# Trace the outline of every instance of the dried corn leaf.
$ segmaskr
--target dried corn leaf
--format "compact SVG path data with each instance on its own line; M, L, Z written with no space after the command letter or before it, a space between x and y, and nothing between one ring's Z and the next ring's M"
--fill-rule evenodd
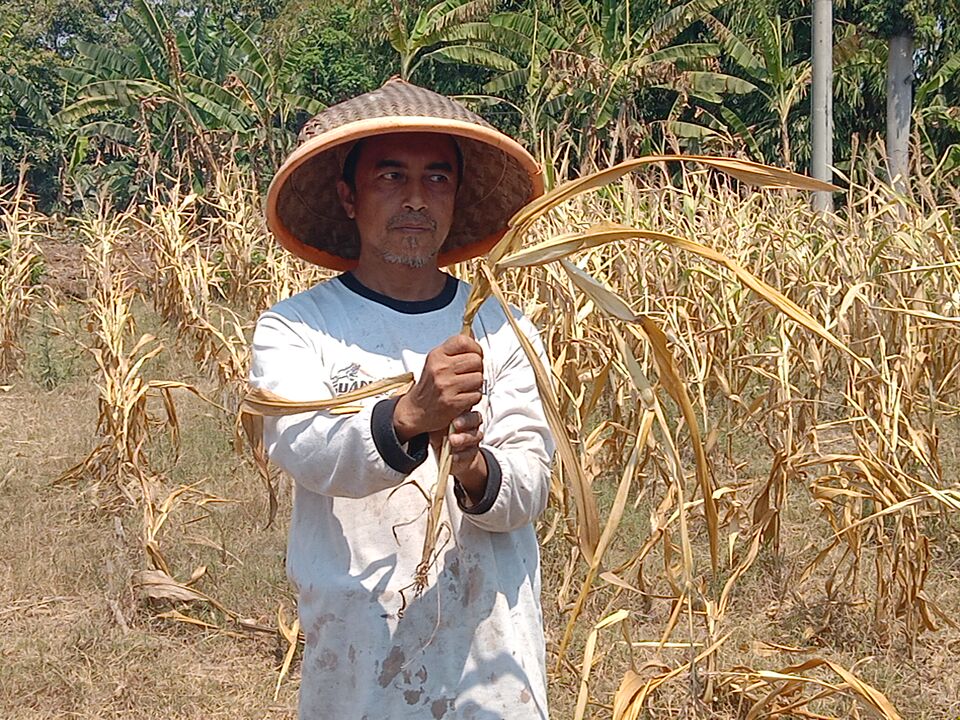
M651 318L640 315L639 322L654 352L654 357L662 384L680 408L686 424L695 458L696 473L703 500L708 532L712 569L716 573L719 563L719 519L714 494L715 488L710 474L697 417L684 383L681 379L668 346L666 336Z
M716 652L729 638L732 633L727 633L720 638L696 656L693 661L672 669L667 669L665 673L645 678L632 670L628 670L615 695L613 706L613 720L638 720L643 712L648 697L660 686L688 670L692 664L699 662Z
M750 273L735 261L708 247L685 238L670 236L674 239L669 243L674 246L712 260L728 268L745 285L778 310L793 320L826 340L837 349L868 366L868 362L858 356L801 307L774 288Z
M875 306L871 309L894 313L898 313L931 321L956 325L960 326L960 316L948 316L928 311L894 307L877 307Z
M886 696L874 687L860 679L847 669L827 659L818 657L809 659L802 663L784 668L778 671L761 671L749 674L754 678L767 682L778 682L785 681L789 683L815 684L839 692L847 690L864 701L885 720L903 720ZM808 677L802 674L810 670L826 666L842 678L844 685L835 685L818 678ZM767 717L766 713L760 714L769 702L784 690L775 690L759 701L747 716L751 718Z
M558 648L556 665L558 669L563 662L566 650L572 638L575 627L582 612L605 553L612 541L624 512L631 487L640 463L641 453L646 444L654 418L654 413L648 409L643 416L639 430L636 435L631 453L624 467L611 510L592 559L586 577L583 582L577 599L567 621L565 630Z
M612 183L629 173L646 165L661 162L694 162L702 164L734 177L750 185L769 188L790 188L814 191L836 191L836 186L782 169L744 160L702 156L658 155L631 159L612 167L584 176L561 185L524 206L509 221L510 228L523 226L532 222L553 208L580 194Z
M613 242L630 239L641 238L652 240L662 240L663 233L643 230L610 222L603 222L594 225L582 232L563 234L503 257L497 264L496 269L537 266L565 258L574 253Z
M292 626L287 626L284 617L283 606L282 604L278 606L277 619L278 617L278 628L282 636L286 641L288 645L276 682L274 696L274 701L278 700L281 685L288 673L291 665L298 645L300 624L299 617L295 616Z
M351 403L387 392L405 390L414 382L412 372L374 382L350 392L331 398L309 401L293 401L261 388L251 386L242 399L237 418L237 439L244 435L250 447L255 465L268 494L268 526L274 521L277 509L277 499L268 457L263 442L263 418L294 415L307 412L329 411L333 414L346 414L358 412L362 407Z
M482 263L479 268L487 280L494 296L500 304L504 313L529 360L534 373L539 393L550 428L557 446L559 456L574 499L578 517L577 528L580 548L585 560L591 562L599 540L599 517L595 499L583 469L567 433L566 424L559 410L559 402L553 386L533 346L520 329L500 288L489 267Z
M583 292L597 306L613 317L626 322L633 322L637 321L637 316L622 298L588 273L566 260L562 260L561 264L575 286Z
M175 609L174 609L157 614L157 617L183 623L192 625L206 629L215 630L220 630L219 626L187 615Z
M500 260L497 267L515 267L541 264L566 257L579 250L625 239L640 238L660 241L673 247L693 253L722 265L732 272L740 281L767 302L796 322L823 338L836 348L862 362L867 363L857 356L805 310L774 288L752 274L735 261L713 249L689 239L667 233L653 232L614 223L601 223L580 234L564 235L512 254ZM615 317L626 319L622 306L615 311L608 309ZM567 263L563 265L570 273L572 265ZM589 280L580 277L582 282L589 284ZM586 292L583 286L577 285Z
M440 519L443 509L445 496L452 465L452 456L450 452L449 435L446 435L443 440L438 461L438 476L428 514L427 524L420 562L417 567L414 582L414 588L418 598L428 584L429 570L432 564L434 553L439 539Z
M359 389L330 398L308 401L296 401L287 399L265 389L253 387L248 390L241 402L240 412L263 416L285 416L308 412L314 412L333 409L384 393L403 389L413 382L413 373L406 373L401 375L381 380L365 385Z
M137 571L133 577L133 584L147 597L175 602L205 602L234 618L236 614L229 611L213 598L178 581L162 570L154 569Z
M629 616L628 610L620 609L597 622L587 638L581 672L580 688L574 716L574 720L582 720L585 712L588 699L589 681L598 635L600 630L620 622Z

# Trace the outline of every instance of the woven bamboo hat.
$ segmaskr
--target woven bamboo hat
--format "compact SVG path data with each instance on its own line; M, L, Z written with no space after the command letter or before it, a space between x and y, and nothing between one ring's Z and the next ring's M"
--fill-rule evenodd
M343 212L335 186L342 173L344 160L356 141L366 137L397 132L446 133L455 137L463 159L463 174L458 191L452 227L437 259L441 267L486 253L504 234L508 219L528 201L544 192L541 172L536 162L522 146L452 99L398 79L391 79L378 89L326 109L310 120L301 130L298 145L277 172L269 188L266 205L267 225L283 246L306 261L339 271L355 268L360 249L355 223Z

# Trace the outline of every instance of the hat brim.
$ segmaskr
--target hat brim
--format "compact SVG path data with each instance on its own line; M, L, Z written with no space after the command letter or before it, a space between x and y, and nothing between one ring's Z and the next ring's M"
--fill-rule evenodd
M497 187L497 183L478 189L479 197L458 198L452 233L464 234L463 217L471 212L476 215L468 229L477 231L464 244L445 244L438 257L438 266L444 266L479 256L489 251L506 232L508 219L526 203L543 193L543 178L539 165L521 145L496 129L456 119L420 116L386 116L359 120L347 123L308 139L289 155L274 177L267 192L265 212L268 226L283 247L308 262L339 271L347 271L356 267L357 259L324 249L319 242L307 237L317 232L313 227L353 227L336 198L336 181L342 168L338 159L335 170L331 161L320 187L311 188L309 199L295 181L310 164L361 139L384 134L414 132L442 133L479 143L502 154L503 162L500 179L521 170L526 192L516 193L516 187ZM471 167L468 161L461 184L471 189ZM499 213L491 213L482 202L495 206ZM319 216L317 208L323 206L327 215ZM462 223L458 229L458 215Z

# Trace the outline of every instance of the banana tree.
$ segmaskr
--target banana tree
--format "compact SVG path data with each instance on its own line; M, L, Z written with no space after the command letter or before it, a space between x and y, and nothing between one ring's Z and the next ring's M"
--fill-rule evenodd
M470 31L477 28L479 20L489 15L495 4L492 0L444 0L420 11L408 27L407 15L398 0L392 0L392 11L384 17L383 26L390 43L399 55L401 77L408 81L426 61L451 62L489 68L506 72L514 70L516 66L513 62L484 41L482 33L478 35Z
M767 155L772 147L777 147L783 165L790 167L796 163L796 152L791 131L799 124L806 125L807 118L797 112L809 90L814 76L810 54L794 48L794 35L798 24L807 25L809 18L785 18L761 3L740 3L735 17L726 23L713 16L705 18L706 25L722 47L726 59L757 86L757 92L743 99L740 108L736 109L727 104L720 108L720 114L729 127L741 135L759 160ZM846 25L831 51L832 66L840 71L855 58L864 55L865 38L854 25Z
M812 67L809 57L797 56L792 50L792 21L768 13L764 6L756 4L749 18L741 24L750 28L750 35L736 32L713 16L705 20L727 55L738 68L755 83L763 106L757 115L761 118L752 134L776 132L782 163L789 168L794 163L789 128L791 113L806 94L812 77ZM732 109L724 108L720 111L732 127L745 131L747 124ZM753 139L751 143L755 149L759 144Z
M726 0L690 0L637 24L629 3L612 0L563 0L554 7L547 6L542 13L505 13L492 16L488 22L523 60L518 69L495 78L484 89L489 93L523 92L525 105L534 110L531 126L538 127L544 115L572 124L582 133L579 151L583 157L605 141L610 157L618 153L617 143L628 153L643 120L650 120L651 93L674 94L672 106L665 114L654 118L669 130L686 136L692 126L679 119L692 100L718 102L727 95L748 93L755 89L752 83L718 71L712 66L720 47L711 43L678 41L682 34Z
M72 128L79 147L87 138L98 137L130 150L146 139L166 162L175 162L178 156L198 159L214 175L219 167L217 148L239 145L255 155L264 148L275 162L290 141L286 122L293 109L318 110L318 104L290 92L290 79L275 69L260 50L251 34L227 20L227 32L219 31L207 15L197 14L188 29L175 29L167 18L144 0L135 0L132 9L120 19L135 44L122 50L89 43L77 43L80 57L76 67L63 71L66 81L76 89L76 99L55 116L60 126Z

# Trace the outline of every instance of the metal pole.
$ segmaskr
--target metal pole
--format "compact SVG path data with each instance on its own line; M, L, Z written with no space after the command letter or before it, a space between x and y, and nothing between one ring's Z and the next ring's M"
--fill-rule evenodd
M811 131L812 155L811 173L814 178L832 183L833 147L833 128L832 105L833 83L832 34L832 0L813 0L812 65L813 69ZM824 213L833 211L832 193L819 191L814 194L813 203L814 210Z
M889 38L889 45L887 83L887 140L888 170L892 187L899 193L909 194L909 139L912 107L913 55L913 36L909 32Z

